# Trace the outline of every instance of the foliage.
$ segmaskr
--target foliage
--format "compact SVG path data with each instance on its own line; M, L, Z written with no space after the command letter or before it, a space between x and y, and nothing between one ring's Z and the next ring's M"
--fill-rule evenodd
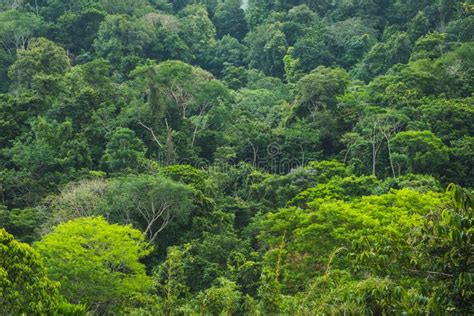
M9 314L25 314L38 315L54 313L60 300L59 291L59 284L48 279L45 267L38 253L28 245L15 240L13 236L8 233L3 229L0 229L0 304L2 311Z
M216 6L213 18L213 22L216 27L217 35L220 39L222 36L229 35L241 41L245 36L247 32L247 23L245 19L245 15L244 11L240 8L240 1L232 0L228 0L221 3Z
M231 315L237 311L239 307L239 301L241 297L241 293L238 291L238 287L234 282L221 278L216 281L220 284L215 286L211 287L204 292L199 294L196 299L200 302L200 312L205 314L209 313L215 315Z
M64 49L53 42L43 38L37 38L30 41L27 48L21 48L17 51L18 56L16 60L9 69L9 76L18 89L25 88L39 88L43 80L45 84L49 81L53 82L61 75L69 68L70 64Z
M71 302L79 304L86 304L90 309L100 313L117 310L121 308L147 302L152 284L151 279L145 274L145 266L139 261L151 252L150 246L145 242L143 234L139 231L129 226L111 225L107 223L105 219L98 217L84 217L59 225L50 233L33 245L43 258L50 278L61 283L61 293Z
M434 271L429 275L430 281L440 286L434 288L429 304L434 312L446 312L469 313L473 312L471 301L474 294L474 287L472 265L472 254L474 239L472 234L474 201L472 192L455 185L450 185L447 190L452 202L445 208L430 215L430 220L425 223L423 240L420 246L420 251L426 253L430 262L426 264Z
M186 223L192 206L191 201L191 196L192 190L188 187L184 185L158 176L144 175L131 175L111 182L104 193L104 198L101 202L100 208L102 212L116 222L128 224L133 224L141 229L147 237L148 241L152 242L157 238L159 233L165 229L171 223L176 222L180 224Z
M284 71L283 58L286 54L288 45L284 33L279 28L277 24L266 24L260 26L248 34L245 40L248 44L249 48L249 55L250 65L260 70L270 76L281 76Z
M268 251L265 256L267 261L273 268L281 259L282 270L286 273L282 276L285 286L293 291L303 288L308 276L315 276L321 273L332 251L337 248L343 247L349 250L353 242L366 239L373 241L384 240L390 241L387 249L399 249L394 255L410 256L410 240L406 240L405 236L415 227L419 227L423 222L423 218L432 208L440 205L441 197L433 193L422 194L411 190L406 189L379 196L368 196L348 202L337 200L327 200L317 199L308 204L308 211L293 207L282 209L275 213L269 213L261 222L262 229L259 236L259 240L267 245ZM373 269L380 269L386 273L391 270L390 263L391 258L387 255L378 257L382 262L371 262L366 265ZM349 263L342 258L335 261L333 265L338 268L347 268ZM394 267L394 273L399 273L400 264L403 258L398 258ZM280 244L285 247L280 250L274 247Z
M474 2L470 0L275 0L1 0L0 9L0 236L17 255L0 256L0 310L6 314L97 315L297 315L472 314L472 200L474 148ZM26 257L32 268L19 264L24 280L8 272ZM38 253L10 238L1 229L38 248Z
M104 151L103 162L106 166L106 170L113 172L125 170L139 170L144 159L145 151L144 145L140 139L136 138L135 133L131 130L123 128L114 132L106 146L106 150Z
M43 28L43 22L41 18L30 12L23 12L14 9L1 12L0 15L0 22L1 26L0 31L0 42L2 46L9 54L14 55L18 49L25 49L30 39L34 36L40 34Z

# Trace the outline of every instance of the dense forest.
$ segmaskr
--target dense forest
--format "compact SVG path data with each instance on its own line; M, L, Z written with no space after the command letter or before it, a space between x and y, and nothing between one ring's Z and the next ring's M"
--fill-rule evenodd
M0 0L0 315L474 315L474 288L474 0L462 0L100 0Z

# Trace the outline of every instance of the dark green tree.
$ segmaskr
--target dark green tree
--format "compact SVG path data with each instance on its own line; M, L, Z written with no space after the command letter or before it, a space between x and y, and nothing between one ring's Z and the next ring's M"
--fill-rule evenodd
M226 35L229 35L239 40L243 39L248 31L248 27L245 18L245 14L241 7L241 0L227 0L217 5L212 20L216 28L218 38L221 38Z

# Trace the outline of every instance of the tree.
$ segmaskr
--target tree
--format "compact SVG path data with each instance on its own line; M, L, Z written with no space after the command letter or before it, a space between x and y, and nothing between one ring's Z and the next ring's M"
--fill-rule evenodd
M289 47L287 53L284 57L283 59L284 63L285 74L285 78L288 83L292 83L292 84L296 82L301 78L303 74L301 70L300 69L300 59L293 57L294 47Z
M124 58L132 56L143 57L146 46L150 44L152 40L153 31L144 21L136 18L124 15L107 15L101 24L96 38L93 45L98 55L107 59L115 65L119 65Z
M296 85L296 107L295 111L298 116L303 117L309 116L314 118L316 112L326 110L334 111L337 103L336 97L344 93L346 87L348 82L348 74L343 70L338 68L334 69L320 66L307 75L301 78Z
M470 165L470 161L474 160L474 137L470 136L465 136L457 140L451 141L450 156L450 160L454 167L450 167L447 171L454 174L447 177L451 180L461 184L467 187L474 187L474 169Z
M11 147L14 139L28 131L31 130L31 126L28 121L33 117L40 115L47 111L50 105L46 103L35 95L24 94L16 97L8 94L2 94L0 97L0 127L2 130L2 135L0 135L0 146L4 149Z
M142 141L138 138L132 130L125 128L120 128L114 132L106 146L102 160L106 168L110 172L125 172L133 170L140 170L144 163L145 147Z
M460 41L466 42L472 39L474 32L473 33L474 27L474 15L471 14L463 18L451 21L448 25L446 30L448 34L454 36ZM470 12L474 12L472 4L466 9Z
M10 65L14 62L14 58L6 51L2 48L0 48L0 93L8 92L9 88L10 82L8 75L8 69Z
M383 145L385 144L391 171L394 178L397 174L395 168L392 153L392 139L402 128L405 122L409 119L397 111L391 110L386 110L376 107L367 107L365 110L365 115L358 123L356 127L364 137L366 142L370 144L372 155L371 165L372 167L372 175L377 175L377 165L379 161L379 153L384 149Z
M190 49L192 53L198 61L202 61L205 53L209 47L213 46L216 36L216 30L209 17L206 8L201 5L188 5L180 12L182 25L180 36L183 39Z
M104 8L107 13L112 14L119 14L134 15L139 16L144 14L152 10L149 1L145 0L99 0L100 5Z
M218 279L222 277L231 280L236 280L244 278L247 283L243 283L245 287L251 288L255 285L250 282L257 282L252 277L254 271L257 267L252 262L252 256L248 241L240 239L232 228L232 216L230 221L228 221L228 216L221 217L223 215L221 211L221 216L214 219L210 217L201 219L198 223L205 224L199 238L194 239L190 244L189 255L185 259L187 280L190 287L191 291L196 292L202 291L214 285ZM245 273L249 273L251 277L245 279ZM218 308L225 308L221 304ZM218 221L212 224L213 219ZM233 309L233 306L227 306Z
M282 113L279 105L286 103L281 97L273 91L265 89L257 89L253 90L249 89L241 89L237 95L235 103L237 108L239 109L240 115L244 115L249 118L255 118L265 122L270 126L275 127L281 119Z
M394 159L396 159L398 168L398 174L400 174L403 169L409 172L425 174L442 174L442 169L448 161L448 150L439 138L430 131L408 131L399 133L392 139Z
M377 33L375 29L366 25L363 20L356 18L351 18L325 27L325 41L327 44L328 48L334 56L336 63L346 69L352 68L359 60L361 60L376 42L376 37Z
M57 28L57 41L76 55L86 51L90 51L95 38L96 38L100 26L106 15L100 7L92 6L85 8L79 12L67 12L58 19Z
M99 216L104 213L100 209L108 183L104 180L99 178L98 179L84 180L77 182L72 182L63 187L58 194L47 197L44 202L44 206L48 211L48 216L43 223L40 229L43 235L51 232L54 227L60 224L77 218Z
M471 302L474 297L474 283L472 277L472 255L474 248L474 241L472 230L474 219L473 215L474 209L474 195L471 191L452 184L448 186L447 193L450 199L446 206L430 214L428 219L425 223L423 238L418 246L419 255L425 257L422 263L422 269L431 285L430 309L435 313L443 313L451 311L463 314L469 314L474 312Z
M178 61L168 61L155 66L138 69L136 75L140 75L144 72L147 91L147 97L151 113L151 119L154 126L166 127L162 119L167 119L168 123L172 127L177 128L181 120L200 112L200 108L209 109L209 104L200 104L199 95L205 88L208 85L214 84L212 75L200 69ZM214 103L219 100L208 100ZM171 116L169 112L178 114Z
M209 313L213 315L231 315L237 311L239 307L239 302L241 298L241 293L239 292L238 285L234 282L223 278L219 278L216 285L207 289L203 293L198 294L197 299L200 303L199 311L205 314Z
M41 13L47 20L52 21L57 20L61 16L66 13L78 13L85 9L89 5L91 1L85 0L59 0L41 1L35 0L36 5L35 6L36 11L39 12L41 9ZM93 1L97 3L97 0Z
M149 242L154 242L162 231L166 229L171 223L179 225L183 225L187 223L192 206L191 198L192 190L187 186L167 179L159 176L143 175L131 175L129 176L112 181L106 190L104 198L101 205L103 214L115 222L126 224L132 224L136 227L140 228L146 236Z
M2 11L6 11L10 9L16 9L21 8L22 5L24 5L23 0L2 0L0 3L0 10Z
M215 45L209 48L209 50L206 54L206 67L204 67L218 77L222 76L226 69L227 68L232 66L237 67L245 66L246 62L247 48L236 39L228 35L224 35L220 40L216 41Z
M264 24L259 26L248 34L245 39L245 41L249 47L249 53L248 57L250 66L257 68L269 76L282 77L284 73L284 66L283 59L287 51L288 47L285 35L280 29L278 24Z
M209 73L199 68L177 61L167 61L157 65L147 66L138 68L134 73L136 90L142 92L145 103L139 102L140 106L131 107L130 111L135 124L138 124L140 129L145 130L151 137L150 146L157 147L165 155L165 164L170 164L175 161L177 152L183 158L191 160L197 159L196 155L202 142L201 138L206 130L212 124L218 128L221 122L214 121L213 115L219 115L220 111L225 104L230 101L231 97L227 88Z
M284 175L276 175L268 176L262 180L253 185L252 193L256 199L270 210L276 208L285 207L286 204L299 193L305 190L316 186L321 183L325 183L334 177L339 177L343 178L351 175L351 171L349 167L337 161L315 161L308 162L307 167L292 170Z
M22 242L31 243L38 238L37 228L39 227L44 220L44 214L40 208L13 209L9 210L0 205L0 227L4 228L15 236L15 238Z
M221 38L226 35L229 35L235 38L239 41L243 39L248 31L248 27L245 18L245 14L241 7L241 1L237 0L227 0L217 5L212 20L216 28L218 38Z
M410 60L413 60L425 58L435 59L441 57L448 48L447 37L446 33L433 32L421 37L416 41Z
M349 256L338 256L335 260L331 259L331 253L336 249L344 247L348 254L355 252L367 261L354 272L360 271L360 276L365 276L370 273L384 277L388 275L396 279L403 279L409 269L413 268L411 261L414 255L414 243L419 239L407 237L414 228L421 229L425 217L432 209L441 206L444 198L441 194L430 192L424 194L410 189L404 189L377 196L367 196L347 202L327 199L317 199L307 204L308 208L304 210L294 207L284 208L275 213L270 212L263 217L259 223L259 241L265 243L267 251L264 258L264 265L275 271L280 264L280 271L285 271L280 280L286 293L294 293L302 290L308 277L323 275L327 264L331 263L333 269L345 269L353 264ZM376 251L364 248L368 244L378 243L380 252L375 256L364 257L363 251ZM361 247L356 247L360 243Z
M289 10L286 17L286 21L283 23L282 28L286 36L289 45L293 46L310 28L318 25L317 23L319 19L318 15L308 7L305 3L294 7Z
M59 290L59 283L51 281L47 276L45 267L41 258L38 253L28 245L16 241L13 236L7 233L4 229L0 229L0 305L3 313L15 315L28 314L33 315L54 314L60 301Z
M472 119L474 116L474 110L468 99L456 101L441 98L427 99L418 110L421 115L420 119L426 126L430 130L447 144L452 141L458 140L466 135L474 135L474 123ZM445 119L449 117L449 121Z
M424 11L419 11L416 15L416 16L411 19L408 26L408 32L410 35L412 40L414 41L428 33L430 31L431 27L429 19Z
M7 10L9 11L0 12L0 45L13 57L18 49L26 49L29 41L33 36L37 36L42 30L44 25L42 19L33 13L27 12L22 12L18 10Z
M17 58L15 62L9 69L9 76L17 89L29 89L34 86L38 88L41 82L55 81L57 77L63 75L70 66L70 62L65 50L48 39L42 38L35 38L30 41L28 47L19 49L17 53ZM58 93L57 89L52 93ZM52 87L56 88L56 84Z
M182 38L178 34L181 28L180 21L174 16L170 16L162 14L150 13L141 18L147 24L152 24L154 28L151 42L147 47L145 52L146 56L158 61L162 61L171 59L180 60L187 62L190 62L193 58L190 49Z
M168 314L178 311L185 301L189 296L189 289L186 284L185 263L184 257L188 254L189 249L182 249L178 247L168 247L166 260L159 265L154 275L154 280L161 302L160 306L163 313Z
M404 64L409 60L412 48L412 44L407 33L398 32L391 35L389 39L384 43L376 43L365 56L364 58L356 68L356 73L359 79L369 81L375 77L384 74L389 68L398 63Z
M98 217L76 219L59 225L50 233L34 244L34 248L42 255L50 279L61 282L61 292L70 302L89 305L90 310L101 313L118 311L126 307L143 305L149 300L152 281L150 277L146 275L145 266L139 261L151 253L151 247L145 242L143 233L129 226L109 225L105 219Z
M474 55L474 45L471 41L463 44L454 50L444 55L436 61L434 71L439 81L440 81L437 86L437 91L442 92L451 97L467 97L472 95L474 83L472 74Z
M439 26L442 31L444 31L446 27L447 22L453 17L455 13L459 8L461 4L457 1L451 0L438 0L435 4L438 10L439 16Z
M13 163L24 170L30 172L32 177L39 180L44 180L47 184L47 177L57 177L61 171L65 173L61 176L69 176L69 173L87 166L90 162L90 157L83 139L73 133L71 123L67 121L63 123L59 123L54 121L50 122L40 116L36 121L31 121L31 134L23 140L18 140L14 145L7 153L11 158Z
M307 29L304 35L295 42L292 56L296 59L300 59L300 67L303 72L309 72L319 66L325 66L329 67L332 66L335 60L334 52L331 51L327 43L327 33L323 31L325 26L321 24L316 27L311 27Z
M308 203L312 202L317 199L326 199L330 198L340 200L351 200L358 197L374 195L374 193L380 190L381 182L374 176L364 176L360 177L353 176L344 178L336 177L332 178L329 182L319 184L316 186L308 189L301 192L287 203L290 205L295 205L305 209Z

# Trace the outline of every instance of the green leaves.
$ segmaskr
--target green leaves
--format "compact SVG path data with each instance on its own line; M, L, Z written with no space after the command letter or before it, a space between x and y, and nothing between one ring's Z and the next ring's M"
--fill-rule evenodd
M101 206L103 214L108 214L112 220L122 223L133 224L141 229L147 237L148 241L153 242L168 225L183 225L187 223L192 207L191 195L193 191L189 187L162 177L147 175L131 175L112 181L105 192L104 199Z
M32 249L29 245L21 243L15 240L12 235L8 234L4 229L0 229L0 305L3 313L12 314L29 314L33 315L52 314L56 311L56 307L62 298L59 295L59 283L50 281L46 275L46 270L41 259L36 251Z
M466 2L454 0L304 0L2 0L0 4L0 94L0 225L22 241L33 242L44 257L51 278L62 283L60 289L70 302L59 297L57 286L47 279L38 254L0 232L0 313L12 314L99 314L176 314L249 315L272 314L298 315L473 314L472 192L452 185L447 195L441 193L449 181L469 187L474 185L473 69L474 63L472 0Z
M341 69L333 69L320 66L307 75L300 79L296 85L296 112L301 116L314 116L316 111L330 110L334 110L336 103L336 97L344 93L347 83L348 77L346 72Z
M145 151L145 147L142 141L138 139L133 131L125 128L122 128L115 131L112 135L109 142L108 142L102 159L104 164L109 172L125 172L143 169Z
M401 171L404 169L410 172L425 174L442 174L441 169L448 160L448 151L439 138L429 131L408 131L399 133L393 138L393 147L394 155L398 155L395 159Z
M268 214L261 224L262 230L258 239L273 248L285 231L288 239L285 260L286 279L288 287L301 286L301 279L319 272L311 270L311 266L324 263L330 251L336 247L345 247L349 249L353 242L358 242L368 237L369 244L385 240L388 244L379 248L388 254L396 255L399 261L401 255L409 257L410 241L406 239L411 230L421 225L423 216L429 212L431 208L440 205L441 201L440 197L432 193L422 194L409 190L402 190L379 196L371 196L345 203L346 202L317 199L308 204L308 210L291 208ZM378 265L382 273L389 271L390 267L388 263L393 261L393 256L391 260L387 258L387 264ZM334 262L337 268L347 267L348 261L341 259ZM365 266L371 271L377 267L373 262ZM392 268L396 272L401 262L397 261ZM378 260L382 253L377 250L371 250L376 252ZM271 251L266 254L272 258Z
M64 49L53 42L45 38L37 38L30 41L28 47L19 49L17 53L17 59L9 69L9 75L16 89L29 89L34 88L41 95L48 92L48 88L42 89L40 83L49 80L53 81L59 79L71 65ZM54 89L51 93L59 93L58 89Z
M269 76L281 77L284 72L284 67L283 58L286 54L288 46L285 35L280 29L278 24L265 24L258 27L246 36L245 41L250 48L249 53L250 66L257 68Z
M38 16L30 12L23 12L19 10L13 9L0 12L0 42L4 49L11 55L15 55L18 49L25 49L30 39L41 34L45 26L43 20Z
M474 293L474 286L472 268L472 252L474 248L473 227L474 222L473 215L473 192L452 184L446 189L450 200L445 209L437 210L425 224L423 238L419 249L429 255L429 261L424 264L433 272L431 276L433 283L442 283L443 287L435 288L432 294L433 309L438 311L449 310L461 313L470 313L472 309L471 303Z
M137 305L149 295L152 284L151 278L146 275L145 266L139 261L151 252L151 246L145 242L143 233L129 226L109 225L104 218L97 217L95 218L81 218L59 225L48 235L34 245L43 258L50 278L61 283L61 292L70 302L87 305L91 309L101 313L113 311L118 311L122 308Z

